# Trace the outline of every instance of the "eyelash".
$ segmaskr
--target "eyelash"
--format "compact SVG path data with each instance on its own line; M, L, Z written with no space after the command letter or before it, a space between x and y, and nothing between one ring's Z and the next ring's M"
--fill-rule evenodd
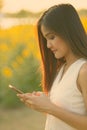
M55 36L51 36L46 39L52 40L56 37Z

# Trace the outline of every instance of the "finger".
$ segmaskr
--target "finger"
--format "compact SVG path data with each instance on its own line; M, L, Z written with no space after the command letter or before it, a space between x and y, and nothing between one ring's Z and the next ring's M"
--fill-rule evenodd
M34 92L33 90L32 94L36 94L35 90Z
M32 96L35 95L35 96L39 96L44 92L39 91L35 92L35 90L32 94Z
M23 94L17 94L17 97L21 97L19 98L23 97Z
M32 93L26 93L22 94L17 94L18 97L21 97L32 96Z
M33 105L30 104L26 102L25 105L32 109L34 109Z
M32 93L24 93L24 95L28 96L32 96Z
M21 103L22 102L25 102L24 99L20 98Z
M31 100L26 100L26 104L27 103L31 105L33 104L33 101Z
M30 95L24 94L17 94L18 97L24 100L27 100L28 99Z
M20 98L20 102L21 101L27 105L30 106L34 103L30 100L26 100L22 98Z

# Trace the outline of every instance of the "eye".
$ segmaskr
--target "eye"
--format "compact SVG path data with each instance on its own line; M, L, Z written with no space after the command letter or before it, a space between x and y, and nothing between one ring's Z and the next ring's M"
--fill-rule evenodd
M48 38L48 39L52 40L56 37L54 35L50 35Z

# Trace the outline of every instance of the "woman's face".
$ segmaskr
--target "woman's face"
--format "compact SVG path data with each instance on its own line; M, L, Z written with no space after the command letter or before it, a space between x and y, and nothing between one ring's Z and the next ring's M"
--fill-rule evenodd
M70 49L63 39L58 36L57 34L52 31L51 31L44 26L42 24L41 29L41 31L44 37L47 41L47 48L49 48L54 54L55 58L60 59L60 58L68 56L69 52L70 54Z

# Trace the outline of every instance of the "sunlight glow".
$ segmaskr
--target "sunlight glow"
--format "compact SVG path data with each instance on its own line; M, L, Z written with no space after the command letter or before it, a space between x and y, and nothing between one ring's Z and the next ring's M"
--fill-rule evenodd
M63 3L69 3L73 5L74 6L76 6L74 7L78 9L82 8L86 8L87 10L87 0L63 0L65 1L61 0L3 0L4 4L4 6L2 10L4 12L16 12L22 9L30 10L30 11L34 12L38 12L44 9L46 9L51 6L56 4Z

